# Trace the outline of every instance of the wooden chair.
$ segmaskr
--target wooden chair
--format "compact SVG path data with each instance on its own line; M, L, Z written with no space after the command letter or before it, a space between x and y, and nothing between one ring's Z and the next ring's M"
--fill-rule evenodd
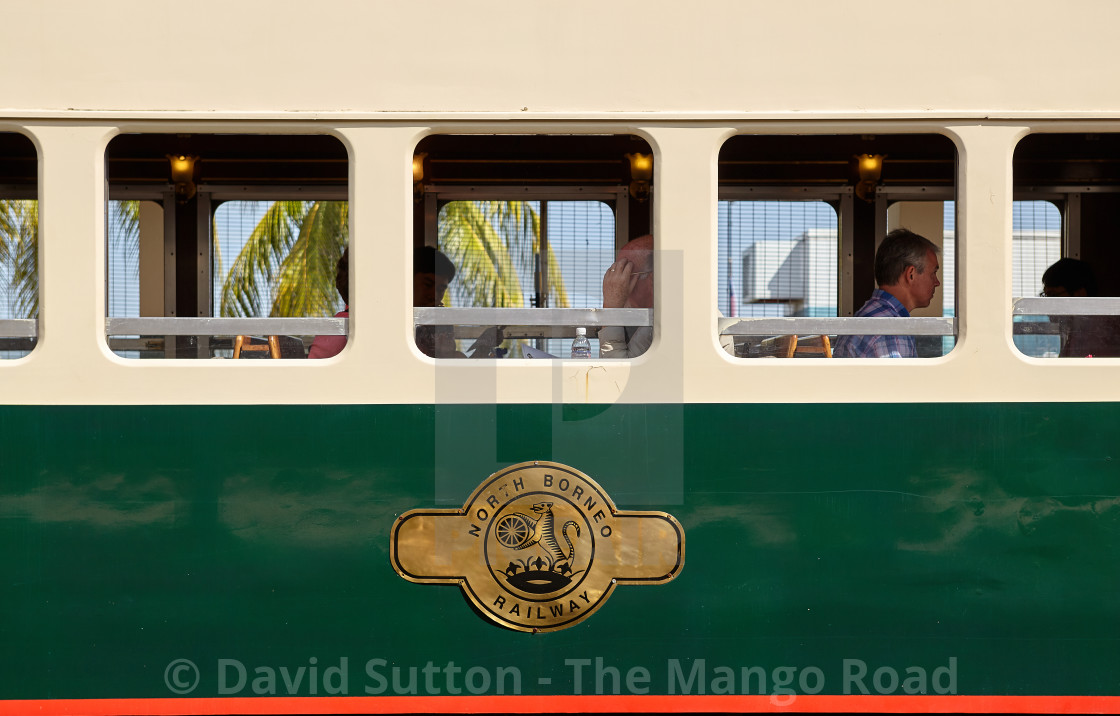
M759 345L758 357L793 358L797 345L797 335L785 335L764 339Z
M819 336L812 336L796 341L796 348L794 352L795 357L814 357L831 358L832 354L829 336L823 334Z
M822 335L800 339L795 335L777 336L763 340L759 345L759 357L792 358L797 357L815 357L832 358L830 341L827 335Z
M251 336L241 335L236 335L234 343L234 348L233 359L240 359L242 356L242 352L260 352L267 351L271 359L279 359L281 355L279 340L278 336L268 336L266 341L258 339L256 343Z

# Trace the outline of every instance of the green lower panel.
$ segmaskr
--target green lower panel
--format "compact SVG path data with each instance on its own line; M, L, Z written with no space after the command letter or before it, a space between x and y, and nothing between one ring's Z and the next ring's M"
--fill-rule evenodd
M0 697L12 699L260 695L511 693L830 693L948 691L964 694L1120 694L1120 473L1117 458L1120 404L937 404L925 405L446 406L0 407L0 569L4 615L0 628ZM487 475L507 464L550 459L573 466L599 482L621 509L656 509L674 514L687 534L685 569L668 585L620 587L599 611L572 629L536 635L502 630L475 613L457 587L408 583L393 572L387 551L394 517L416 507L458 507Z

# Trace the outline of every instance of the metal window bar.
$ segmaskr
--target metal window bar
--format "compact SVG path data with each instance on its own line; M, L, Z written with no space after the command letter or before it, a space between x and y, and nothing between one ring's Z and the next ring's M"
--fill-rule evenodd
M624 308L619 309L585 308L547 309L475 307L463 308L435 307L437 308L414 308L414 324L419 325L446 325L455 326L455 338L475 338L488 326L501 326L506 337L527 339L538 338L571 338L576 334L576 327L595 329L605 326L652 326L653 309Z
M106 336L133 335L183 335L206 336L260 335L348 335L348 318L293 318L287 317L253 318L203 317L195 318L144 317L140 318L106 318Z
M37 319L0 319L0 337L9 338L37 338Z
M804 335L822 334L835 335L899 335L922 336L956 336L957 320L953 317L826 317L822 318L804 317L789 317L785 318L763 318L751 319L719 318L719 335L783 335L787 334Z
M1120 298L1116 297L1026 297L1015 299L1013 306L1013 316L1031 315L1072 316L1105 316L1120 315Z
M414 324L419 325L454 325L562 327L652 326L653 309L609 309L445 308L414 308ZM143 318L106 318L106 335L276 335L347 335L349 318L185 318L147 317ZM793 317L745 319L718 318L720 335L810 334L853 335L955 335L957 319L952 317L848 317L830 318ZM1016 300L1015 315L1120 315L1120 299L1084 298L1029 298ZM37 321L33 319L0 319L0 337L37 337Z

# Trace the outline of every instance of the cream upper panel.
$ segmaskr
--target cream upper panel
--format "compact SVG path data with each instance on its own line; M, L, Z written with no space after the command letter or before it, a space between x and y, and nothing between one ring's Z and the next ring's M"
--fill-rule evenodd
M805 0L770 1L628 2L485 0L467 3L450 0L416 3L325 0L312 4L282 0L199 1L187 4L118 0L100 2L3 0L0 4L0 116L25 116L70 110L144 113L219 112L272 116L294 111L346 115L490 112L523 115L667 112L743 115L801 113L885 114L956 116L1052 112L1115 113L1120 110L1120 83L1101 82L1096 68L1116 67L1120 57L1113 29L1120 24L1120 4L1106 1L962 0L929 3L870 0L856 5Z
M462 126L323 125L291 123L205 124L211 131L280 132L331 131L347 145L352 168L351 197L351 341L345 353L329 361L131 361L114 357L104 342L105 237L103 171L105 145L120 131L153 131L166 125L43 122L21 126L0 124L2 130L21 129L34 139L40 160L41 306L38 347L25 359L0 362L0 390L6 403L242 404L247 403L381 403L892 402L1120 400L1116 359L1043 361L1024 359L1011 345L1010 314L1011 289L1010 248L1011 157L1016 142L1031 129L1024 125L881 122L870 125L879 132L943 131L959 150L959 343L954 351L942 359L913 361L736 361L727 357L714 339L716 276L716 160L721 144L736 131L781 132L785 124L716 127L683 123L580 126L586 132L632 131L647 138L656 155L657 205L654 230L660 254L656 283L655 342L648 353L635 361L432 361L415 351L408 275L413 207L410 162L416 142L432 131L464 131ZM813 123L798 131L849 132L868 124ZM562 126L506 125L509 131L558 132ZM203 124L172 123L183 131L203 131Z

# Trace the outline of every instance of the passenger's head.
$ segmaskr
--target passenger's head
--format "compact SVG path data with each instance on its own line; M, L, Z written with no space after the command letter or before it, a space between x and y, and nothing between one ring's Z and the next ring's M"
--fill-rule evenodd
M939 248L927 239L906 229L896 229L888 234L881 243L875 258L875 277L879 287L891 293L909 310L929 306L935 291L940 284L936 274L939 268L938 258Z
M432 307L441 305L448 286L455 276L456 270L454 264L442 253L429 245L414 249L414 271L413 280L414 306L425 307Z
M634 272L641 274L629 296L628 305L637 308L652 308L654 297L653 285L654 255L653 251L654 243L652 235L645 235L631 240L618 251L618 259L627 259L635 265Z
M936 258L939 251L938 247L927 239L906 229L896 229L885 237L876 253L875 262L875 281L882 287L896 284L908 266L914 266L920 274L925 272L928 259L928 253L932 252Z
M338 262L336 270L336 287L345 304L348 306L349 302L348 295L348 278L349 274L348 261L348 248L347 246Z
M1097 296L1097 287L1095 277L1089 265L1085 261L1069 258L1062 258L1047 269L1042 276L1043 294L1048 297L1079 296Z

